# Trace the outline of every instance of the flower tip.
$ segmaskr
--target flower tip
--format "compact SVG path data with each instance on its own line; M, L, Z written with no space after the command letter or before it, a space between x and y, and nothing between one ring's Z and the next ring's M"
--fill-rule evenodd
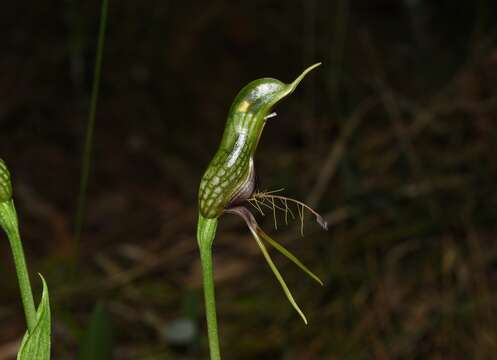
M312 65L307 68L290 84L289 83L290 92L292 92L307 74L317 67L321 66L321 62L319 62Z
M309 67L309 70L311 70L317 67L322 65L322 62L318 62L314 64Z
M308 321L306 317L300 309L297 310L298 309L296 309L300 316L305 325L308 325Z
M326 220L322 217L321 216L317 216L316 218L318 223L323 229L327 231L328 229L328 224Z

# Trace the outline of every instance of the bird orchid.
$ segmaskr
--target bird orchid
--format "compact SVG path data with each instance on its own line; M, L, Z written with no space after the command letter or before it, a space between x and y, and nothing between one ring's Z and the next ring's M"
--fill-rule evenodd
M245 222L268 264L281 286L287 298L306 324L307 320L303 312L297 304L282 276L273 261L265 245L265 241L293 262L319 284L323 285L322 281L289 251L263 231L250 211L248 205L254 206L259 212L263 213L262 206L272 208L274 214L277 209L284 211L286 221L289 214L294 216L288 205L292 203L296 205L300 217L307 210L314 214L318 223L327 230L327 223L319 214L301 202L270 192L255 192L255 179L254 156L264 127L268 119L277 115L270 112L273 106L282 99L291 94L306 75L321 63L317 63L309 67L291 83L287 84L272 78L262 78L251 82L241 89L231 106L220 146L208 166L200 182L199 195L199 210L197 232L197 239L200 251L210 352L212 360L220 359L212 262L212 246L215 236L219 218L224 214L234 214L240 216Z

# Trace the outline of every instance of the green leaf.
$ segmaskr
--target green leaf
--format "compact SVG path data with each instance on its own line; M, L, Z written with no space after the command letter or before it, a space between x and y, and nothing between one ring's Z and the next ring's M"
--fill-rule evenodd
M97 303L93 311L90 322L81 342L78 357L79 360L106 360L112 358L113 337L112 330L112 325L110 317L103 304Z
M27 332L26 333L23 338L19 352L17 356L17 360L50 360L51 330L51 323L49 299L48 288L45 279L40 275L43 285L43 291L40 303L36 312L36 324L31 333Z

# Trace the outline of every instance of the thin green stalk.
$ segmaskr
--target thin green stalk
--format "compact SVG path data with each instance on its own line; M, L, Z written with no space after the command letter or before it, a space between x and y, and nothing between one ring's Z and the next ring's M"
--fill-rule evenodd
M0 221L8 237L14 261L20 289L21 297L29 334L33 331L36 324L36 311L26 262L20 237L17 217L13 201L9 199L9 201L0 202Z
M96 58L94 72L89 115L85 137L82 163L80 187L75 222L74 250L77 259L79 258L80 240L85 209L89 175L93 143L93 136L95 124L95 119L97 103L99 93L102 61L108 13L108 0L103 0L101 6L101 14Z
M205 218L200 214L197 231L197 238L200 252L202 272L203 281L205 306L207 325L210 354L210 360L221 360L219 341L217 319L216 311L215 294L212 258L212 244L215 238L218 221L217 219L209 219Z

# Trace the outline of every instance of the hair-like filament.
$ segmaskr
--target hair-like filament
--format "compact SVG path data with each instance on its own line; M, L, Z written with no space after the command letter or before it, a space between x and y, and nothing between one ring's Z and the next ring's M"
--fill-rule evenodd
M262 208L268 208L272 213L275 227L277 230L278 223L276 213L277 210L282 211L285 217L285 224L288 224L288 218L289 214L293 219L297 218L287 203L293 204L296 206L300 223L300 232L303 237L304 219L304 215L306 210L315 216L318 223L323 229L327 230L328 226L326 220L318 213L313 209L304 203L298 200L277 194L285 189L279 189L271 191L261 191L263 192L256 191L248 201L261 215L266 216Z

